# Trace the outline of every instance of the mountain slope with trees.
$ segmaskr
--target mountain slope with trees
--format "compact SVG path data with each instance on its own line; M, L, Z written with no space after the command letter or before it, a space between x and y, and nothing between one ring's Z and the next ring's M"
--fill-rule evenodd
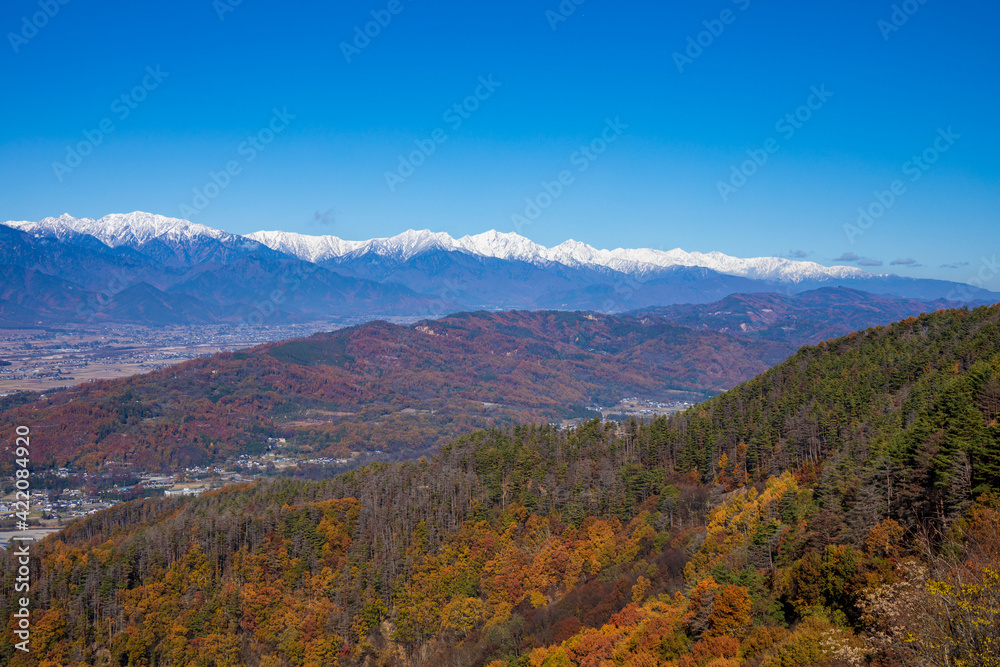
M320 483L285 479L216 491L191 500L151 499L128 503L76 523L43 543L33 564L35 653L18 656L11 645L11 607L2 610L8 631L0 641L0 653L10 665L526 665L669 665L673 667L905 665L995 665L1000 658L1000 482L995 473L1000 367L1000 307L938 312L808 347L772 370L676 417L620 424L592 421L572 431L532 425L479 431L457 439L428 460L373 465ZM5 554L3 590L13 585L14 560Z
M842 287L825 287L798 294L766 293L734 294L710 304L687 304L646 309L636 313L660 318L690 328L711 330L752 338L786 342L799 346L816 343L822 340L841 336L876 325L884 325L916 315L963 304L940 300L932 302L870 293Z
M655 401L703 399L747 380L791 355L801 342L817 342L859 323L878 324L933 308L935 304L876 296L850 290L826 289L793 297L762 294L739 295L715 304L619 315L556 312L462 313L405 326L375 322L316 336L188 362L142 376L88 384L40 397L23 395L0 399L0 424L29 423L40 433L39 464L93 467L113 462L156 468L176 468L222 461L237 454L261 452L269 438L286 438L299 453L343 457L354 451L380 450L396 454L425 452L463 433L491 425L552 421L585 416L588 405L612 406L627 395ZM775 312L792 323L791 330L774 322ZM169 304L160 302L155 310L169 310Z
M614 405L625 395L659 400L716 393L764 370L791 353L787 345L740 339L715 332L699 332L660 321L580 313L464 313L408 326L375 322L326 334L190 361L139 377L90 383L40 397L16 396L0 399L0 424L30 423L38 436L38 464L92 467L117 462L148 467L183 467L221 461L243 453L261 452L270 438L284 437L299 452L344 458L352 451L423 452L462 434L492 424L550 421L586 415L585 405Z
M682 415L674 422L672 450L681 466L692 467L707 475L719 472L718 463L725 454L725 476L773 474L801 462L826 462L825 493L850 499L850 493L864 494L871 512L913 513L922 518L937 517L939 524L963 509L972 492L997 487L1000 458L1000 331L997 306L973 310L950 310L908 319L887 327L877 327L802 349L776 368ZM863 462L871 463L871 473L864 486L850 490L839 479Z

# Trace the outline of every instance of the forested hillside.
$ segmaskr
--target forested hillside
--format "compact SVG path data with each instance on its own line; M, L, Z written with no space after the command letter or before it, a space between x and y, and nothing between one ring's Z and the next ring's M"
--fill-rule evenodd
M422 453L459 435L490 425L550 421L583 416L588 404L614 405L625 395L658 400L717 393L767 369L794 351L788 344L744 340L716 332L696 331L657 320L583 313L465 313L406 326L375 322L313 337L190 361L148 374L120 380L95 382L40 397L21 395L0 399L0 426L27 423L38 436L36 465L71 465L90 469L117 461L149 468L197 466L245 453L262 451L269 437L283 437L300 453L342 457L353 451L380 450L400 454Z
M191 361L141 376L92 383L42 396L23 394L0 399L0 426L29 422L39 437L36 465L95 467L120 462L145 468L176 468L220 462L239 454L261 452L269 438L286 438L295 454L342 457L353 451L379 450L412 457L479 428L584 417L587 405L613 406L626 395L654 401L703 399L748 380L794 353L801 344L848 332L855 326L885 323L941 305L829 287L793 297L770 294L735 295L717 303L619 315L556 312L464 313L404 326L376 322L324 334Z
M774 369L683 414L670 424L672 463L683 469L695 468L707 476L719 474L732 485L747 477L775 474L798 465L824 464L816 468L824 493L876 513L936 519L939 524L963 510L972 493L995 488L1000 484L1000 349L999 306L973 310L950 310L908 319L890 326L873 328L802 350ZM846 481L857 475L861 484L856 486Z
M841 287L825 287L797 294L767 293L733 294L710 304L682 304L644 309L635 314L659 318L686 327L711 330L764 340L785 341L800 346L843 335L877 325L885 325L916 315L962 304L942 300L930 302L872 293Z
M995 466L1000 445L1000 307L934 313L804 349L776 368L677 417L621 424L592 422L572 431L530 425L479 431L448 444L432 459L372 466L323 482L284 480L226 489L189 500L136 500L82 521L42 543L33 566L35 610L31 656L16 654L11 643L13 560L5 554L3 662L12 665L562 665L670 665L674 667L904 665L996 665L1000 659L1000 482Z

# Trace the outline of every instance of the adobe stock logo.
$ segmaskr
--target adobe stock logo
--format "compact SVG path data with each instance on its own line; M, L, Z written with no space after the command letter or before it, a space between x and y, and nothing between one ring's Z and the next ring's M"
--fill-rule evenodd
M82 164L84 159L93 153L117 128L113 118L109 116L99 121L96 128L83 130L83 140L71 145L66 145L66 153L62 162L56 161L52 162L52 169L59 182L63 182L64 178ZM110 110L119 121L125 121L170 74L162 71L159 64L155 67L147 66L146 73L141 82L128 91L115 98L110 105Z
M586 0L562 0L555 10L547 10L544 15L550 26L552 31L556 31L561 23L566 22L576 11L578 7L586 2Z
M49 21L58 14L62 6L68 4L70 0L41 0L37 3L40 10L28 16L22 16L21 28L18 33L9 32L7 36L15 55L19 53L21 47L25 45L38 34L41 29L48 25Z
M686 47L683 52L676 51L671 55L679 73L683 74L687 66L692 64L706 52L725 31L727 27L736 21L738 14L731 9L726 8L719 13L718 18L709 19L701 22L705 29L694 35L688 36ZM746 11L750 6L752 0L730 0L737 6L740 11Z
M760 148L746 150L747 159L738 165L731 165L730 177L725 181L717 181L716 186L721 198L726 202L770 161L770 156L776 154L781 148L781 143L773 136L764 141ZM819 110L833 97L834 93L826 89L825 84L810 87L810 94L802 105L778 119L774 125L774 129L786 141L790 141Z
M397 187L403 183L435 153L438 147L449 140L449 135L444 127L438 127L431 132L429 137L413 141L415 148L406 155L400 154L398 158L399 162L395 171L384 171L384 177L391 192L395 192ZM453 132L457 132L468 119L502 86L502 82L496 81L492 75L478 77L478 84L473 93L448 108L442 115L442 120L449 125Z
M193 188L193 197L190 203L181 203L179 207L181 217L189 220L207 208L232 182L233 178L241 174L245 165L252 162L282 133L288 128L291 120L296 118L296 114L290 114L286 107L280 110L276 108L272 109L272 116L268 123L254 134L250 135L236 147L236 153L244 160L229 160L221 171L209 171L209 180L200 188Z
M909 20L913 16L919 11L922 5L926 4L927 0L905 0L901 3L892 5L892 12L888 20L881 19L877 22L877 26L883 37L883 41L888 41L893 33L898 32Z
M372 20L364 24L355 26L353 36L350 42L342 41L339 46L346 61L349 65L356 56L371 45L372 41L381 35L384 29L388 28L395 17L402 13L405 7L401 0L390 0L384 9L370 11Z
M242 4L243 0L213 0L213 6L220 21L220 22L224 21L227 13L234 12L239 5Z
M558 173L554 181L540 181L540 189L534 197L525 197L525 206L522 212L515 212L510 216L515 232L521 233L524 227L533 223L564 194L567 189L577 181L573 170L565 169ZM620 116L613 119L607 118L602 132L587 143L582 145L569 156L569 162L578 174L584 173L616 142L620 139L629 126L621 121Z
M952 290L945 298L950 301L962 300L967 301L977 297L977 290L988 289L989 284L1000 274L1000 263L998 263L997 256L993 254L992 258L982 257L980 266L976 272L967 279L966 283Z
M858 216L854 224L848 223L844 224L843 229L849 242L853 245L859 236L863 235L908 192L908 185L901 179L895 179L889 185L888 189L874 192L870 203L857 209ZM950 150L961 136L949 128L938 128L938 134L932 144L903 164L901 168L903 175L909 177L910 183L915 183L936 164L942 155Z

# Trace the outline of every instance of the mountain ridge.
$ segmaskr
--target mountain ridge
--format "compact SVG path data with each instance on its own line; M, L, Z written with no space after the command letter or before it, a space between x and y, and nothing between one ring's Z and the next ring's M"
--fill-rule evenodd
M246 236L269 247L315 262L373 253L394 256L406 260L430 249L465 252L484 257L523 261L539 264L554 262L572 267L604 267L624 273L641 275L676 266L706 268L729 275L759 279L798 282L808 279L856 277L875 275L855 267L840 266L826 267L817 263L773 257L738 258L715 251L707 253L687 252L679 248L668 251L645 248L600 249L571 239L549 249L513 232L507 233L491 230L478 234L455 238L445 233L411 229L391 237L370 239L366 241L346 241L335 236L313 236L281 231L259 231Z
M1000 301L1000 294L958 283L871 273L852 267L833 267L779 258L740 259L719 253L689 253L682 250L624 249L600 250L572 239L549 249L516 234L492 231L456 239L445 233L411 230L389 238L354 241L281 232L260 232L243 237L175 218L135 212L94 219L62 215L37 222L13 221L0 226L0 264L41 272L107 302L109 296L144 283L158 291L135 290L134 313L160 313L164 325L212 320L237 323L266 318L277 321L350 323L382 317L421 318L468 310L588 310L618 312L680 304L704 304L738 293L801 293L823 287L844 288L928 302L930 308L939 308L942 300L973 305ZM33 302L57 304L56 282L20 280L7 289L21 306L2 309L4 324L16 326L94 322L142 321L125 309L33 309ZM177 302L178 308L163 308L173 294L196 299ZM244 284L249 278L256 286L249 291Z
M774 257L738 258L718 252L687 252L679 248L668 251L645 248L600 249L571 239L549 249L514 232L505 233L496 230L455 238L444 232L411 229L390 237L353 241L330 235L316 236L280 231L261 231L241 236L271 248L314 263L371 253L407 260L430 249L461 251L481 256L538 263L555 262L569 266L601 266L622 272L640 274L675 266L703 267L729 275L759 279L799 282L806 279L855 277L873 275L856 267L840 266L826 267L818 263ZM141 245L154 239L180 240L206 236L220 241L240 236L189 221L137 211L126 214L110 214L99 219L75 218L67 214L35 222L9 221L3 224L31 233L51 233L61 238L69 231L94 236L110 247Z

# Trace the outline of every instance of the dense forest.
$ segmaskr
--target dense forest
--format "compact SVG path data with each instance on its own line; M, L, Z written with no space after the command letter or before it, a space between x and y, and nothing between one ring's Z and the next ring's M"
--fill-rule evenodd
M343 457L352 451L380 450L410 456L428 451L462 434L493 425L550 421L585 415L587 404L615 405L624 395L657 399L711 395L760 373L795 351L786 344L744 340L716 332L690 330L658 320L579 313L465 313L409 326L374 322L325 334L186 362L152 373L119 380L93 382L41 397L21 394L0 399L0 427L30 422L38 438L36 465L70 466L92 470L110 463L125 463L149 469L176 468L221 462L240 453L262 451L269 437L285 437L298 454Z
M149 469L174 469L221 462L235 455L262 451L268 438L283 437L297 454L342 457L353 451L380 450L402 456L416 456L479 428L586 417L588 405L614 406L625 395L657 401L706 398L746 381L794 353L800 345L931 309L934 304L826 287L794 297L770 294L734 295L717 303L619 315L554 312L466 313L404 326L375 322L325 334L192 361L136 377L90 383L61 391L0 397L0 428L29 422L38 438L35 466L70 466L91 470L117 462Z
M1000 306L923 315L803 349L777 367L680 415L647 422L603 423L596 419L566 432L547 425L517 425L481 430L453 439L432 457L401 463L380 463L323 481L283 479L223 489L192 499L149 499L127 503L82 520L40 544L34 561L32 654L24 656L13 649L13 560L5 553L0 657L9 665L441 665L536 666L669 665L673 667L917 665L998 665L1000 656Z

